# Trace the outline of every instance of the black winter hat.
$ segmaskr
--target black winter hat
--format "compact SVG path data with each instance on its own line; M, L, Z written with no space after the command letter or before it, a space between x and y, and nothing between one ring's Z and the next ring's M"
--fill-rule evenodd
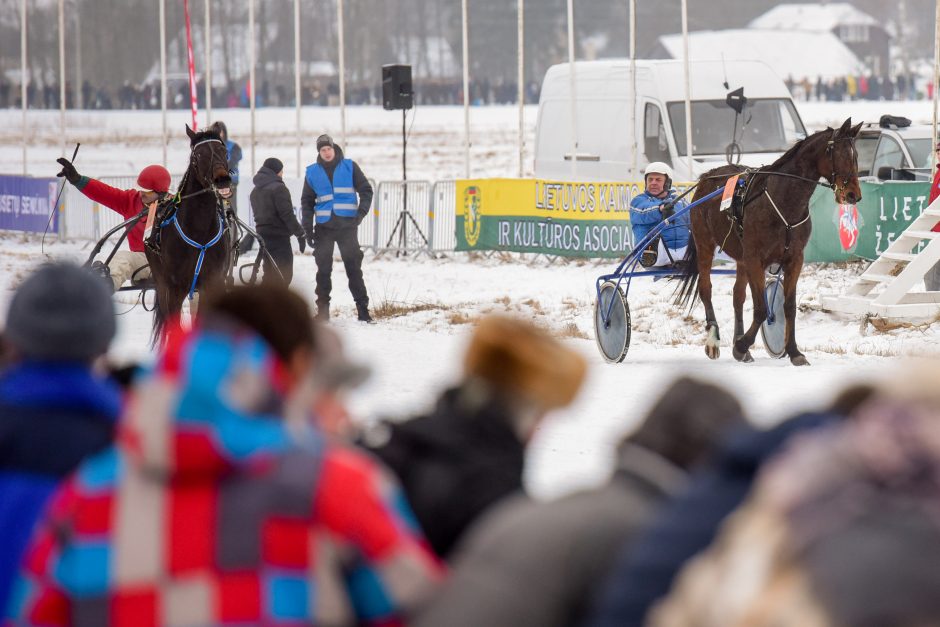
M41 267L22 283L11 300L6 321L5 338L25 358L49 361L88 362L105 353L116 332L116 320L110 290L101 278L75 265L67 263L53 263Z
M327 134L321 134L317 139L317 151L319 151L322 147L327 146L334 146L334 142L332 138Z
M263 167L267 168L271 170L276 174L280 173L283 169L283 165L282 161L273 157L271 157L266 159L263 163Z

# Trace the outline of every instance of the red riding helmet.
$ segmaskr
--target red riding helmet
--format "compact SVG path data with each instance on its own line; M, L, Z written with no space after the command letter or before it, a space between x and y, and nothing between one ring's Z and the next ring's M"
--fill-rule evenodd
M167 169L159 165L149 165L142 170L137 179L137 184L139 188L160 193L168 193L171 182L171 176Z

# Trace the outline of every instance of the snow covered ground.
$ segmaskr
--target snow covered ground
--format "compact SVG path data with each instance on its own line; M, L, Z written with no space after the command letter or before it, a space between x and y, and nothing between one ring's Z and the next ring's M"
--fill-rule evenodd
M672 284L647 280L634 282L629 299L634 325L631 349L624 364L608 365L601 358L593 342L594 279L612 269L614 263L586 261L548 263L544 258L492 257L456 254L446 258L367 256L363 267L374 310L405 309L373 326L357 324L341 264L334 265L334 324L343 334L353 355L375 368L372 380L349 400L363 422L382 415L401 416L425 409L442 387L459 376L461 353L475 318L489 311L510 311L552 328L590 361L589 380L573 407L551 416L531 446L527 483L536 495L547 497L604 480L618 437L640 419L659 391L676 375L687 374L722 383L735 391L755 421L767 423L825 402L845 385L862 378L879 378L895 373L904 355L919 353L940 354L938 324L879 332L851 318L841 319L820 311L820 296L839 292L861 269L858 265L806 267L799 289L798 341L813 366L795 369L785 360L770 360L758 345L753 365L733 362L728 344L732 322L730 277L715 278L715 303L724 334L721 359L712 363L704 356L701 306L688 319L671 302ZM134 173L141 165L160 160L160 112L80 112L67 114L67 142L82 141L79 170L94 175ZM409 147L409 178L437 180L463 175L463 111L453 107L428 107L417 110ZM400 178L400 115L373 108L349 110L349 149L370 176L380 180ZM517 108L489 107L472 110L473 176L516 175ZM810 130L839 123L847 116L874 121L883 113L905 115L920 123L930 121L930 103L801 103L800 112ZM11 292L31 267L43 260L38 237L0 232L0 311L4 312ZM130 295L118 296L119 334L112 355L117 360L147 360L150 317ZM34 112L29 116L29 173L42 176L55 174L54 159L61 154L58 112ZM289 175L294 167L293 110L259 110L257 164L273 153L284 160ZM0 111L0 173L22 172L19 111ZM311 159L315 135L324 129L339 136L338 110L310 108L304 110L304 129L308 132L304 158ZM311 256L296 257L294 286L313 300L315 266ZM45 252L57 258L83 259L91 242L46 240ZM186 164L187 148L181 132L187 112L171 112L171 128L178 129L170 149L170 164ZM217 111L229 125L233 135L247 145L248 111ZM536 109L527 108L527 165L530 169Z

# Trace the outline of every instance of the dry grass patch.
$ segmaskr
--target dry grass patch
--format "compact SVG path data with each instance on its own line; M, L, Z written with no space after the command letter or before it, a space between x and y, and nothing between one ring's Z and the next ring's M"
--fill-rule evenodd
M474 322L474 318L468 314L462 311L449 311L446 315L447 321L451 324L457 325L464 324L470 324Z
M521 300L521 304L530 307L535 313L539 314L544 313L543 307L540 302L532 298L529 298L522 301Z
M583 331L573 322L568 322L559 330L559 337L566 338L589 339L589 336Z
M386 300L371 309L372 316L377 319L385 319L402 316L415 313L434 310L442 310L443 306L436 303L406 303Z

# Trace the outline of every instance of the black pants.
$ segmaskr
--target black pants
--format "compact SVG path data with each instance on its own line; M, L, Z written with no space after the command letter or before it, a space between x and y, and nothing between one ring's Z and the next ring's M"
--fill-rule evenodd
M293 274L293 253L290 235L266 233L260 230L258 234L262 238L267 250L277 267L283 279L284 285L290 285ZM263 259L263 268L264 274L262 282L266 284L280 281L276 270L270 267L271 262L266 255Z
M334 244L338 245L348 279L349 289L357 305L368 306L368 297L361 268L363 254L358 241L358 229L354 228L331 229L318 226L314 230L314 255L317 266L316 289L317 302L319 306L329 306L332 287L331 275L333 262Z

